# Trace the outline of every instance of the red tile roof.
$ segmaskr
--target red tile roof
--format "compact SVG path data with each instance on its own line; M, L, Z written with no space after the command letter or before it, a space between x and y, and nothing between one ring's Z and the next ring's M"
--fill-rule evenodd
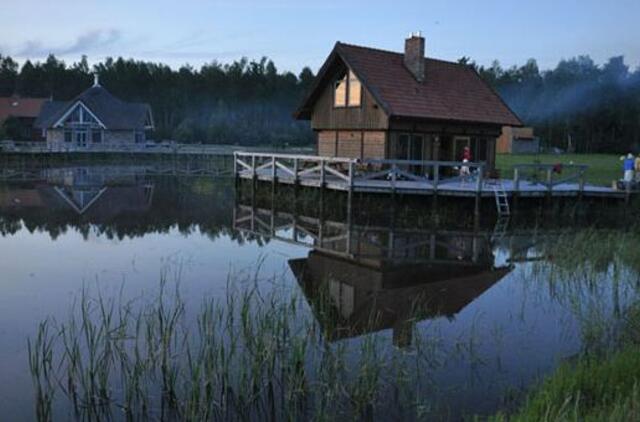
M49 99L43 98L23 98L13 96L15 97L0 97L0 121L4 121L7 117L25 117L36 118L39 114L43 103Z
M425 82L419 83L405 66L403 54L341 43L337 43L332 53L318 74L317 83L311 91L319 90L324 86L321 82L335 59L340 58L359 78L390 117L415 118L516 126L522 126L522 122L491 87L469 66L425 57ZM318 93L311 92L296 114L298 118L308 118Z

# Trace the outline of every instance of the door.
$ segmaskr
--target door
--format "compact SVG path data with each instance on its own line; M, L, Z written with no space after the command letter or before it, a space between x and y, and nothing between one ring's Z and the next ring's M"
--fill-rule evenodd
M396 154L396 158L401 160L424 161L424 139L423 135L417 134L400 134L398 140L398 146ZM402 169L417 174L422 174L423 170L423 166L418 165L405 166L408 167Z
M78 130L76 131L75 132L75 139L76 147L81 148L86 148L87 146L87 132L83 130Z

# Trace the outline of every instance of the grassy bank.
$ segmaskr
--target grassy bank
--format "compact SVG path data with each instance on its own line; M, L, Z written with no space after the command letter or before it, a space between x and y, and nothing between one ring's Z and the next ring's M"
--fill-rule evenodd
M640 346L630 346L608 358L600 358L592 357L581 360L574 366L567 364L560 367L553 376L547 379L518 412L510 416L501 414L490 420L495 422L510 421L601 421L605 420L620 421L640 420Z
M620 159L620 155L614 154L534 154L520 155L502 154L498 154L496 160L496 166L500 170L503 177L508 178L513 177L513 171L512 166L516 164L530 164L534 163L549 164L554 164L558 163L567 164L584 164L589 166L586 176L587 182L598 185L611 186L611 181L619 179L622 175L622 165Z
M640 420L640 306L635 305L626 312L618 341L620 345L616 352L586 355L574 363L566 363L560 366L553 375L544 380L538 389L531 393L522 407L512 414L501 413L489 420L496 422L512 421L516 422L543 421L627 421Z

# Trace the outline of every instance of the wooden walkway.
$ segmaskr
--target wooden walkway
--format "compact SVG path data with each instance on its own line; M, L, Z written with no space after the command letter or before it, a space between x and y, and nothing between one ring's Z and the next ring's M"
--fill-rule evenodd
M495 197L497 189L503 189L507 196L536 197L598 197L628 199L632 192L588 184L584 181L587 165L564 165L559 169L543 164L515 165L513 179L484 179L484 164L441 161L377 160L366 160L332 157L244 152L235 152L234 157L234 174L239 178L261 181L350 192L422 195L436 195L462 197ZM442 174L459 174L462 167L467 167L470 173L468 177L452 176L446 177Z

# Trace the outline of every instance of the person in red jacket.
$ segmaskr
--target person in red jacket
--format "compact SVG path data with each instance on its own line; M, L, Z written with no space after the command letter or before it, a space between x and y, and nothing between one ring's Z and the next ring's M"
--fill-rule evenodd
M465 146L463 150L462 159L463 161L466 160L470 162L471 160L472 162L472 156L471 151L469 146Z

